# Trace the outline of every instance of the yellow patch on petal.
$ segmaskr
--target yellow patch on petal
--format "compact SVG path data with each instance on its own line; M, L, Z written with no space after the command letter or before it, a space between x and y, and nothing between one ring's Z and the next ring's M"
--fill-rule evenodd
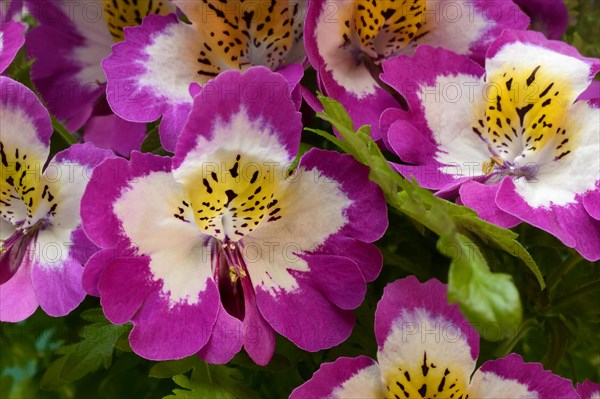
M387 393L386 398L392 399L405 398L440 398L468 399L466 382L467 378L460 367L452 367L452 365L447 365L437 364L432 360L427 358L427 353L424 353L422 363L417 365L409 365L405 367L399 367L396 374L386 379Z
M486 92L487 104L485 115L474 124L473 131L488 142L493 152L503 159L512 162L518 156L518 161L525 163L534 153L552 152L557 160L571 153L571 136L563 127L567 112L573 100L574 92L549 65L538 65L524 69L509 65L487 78L488 86Z
M16 223L24 221L25 228L37 220L31 220L40 213L55 214L57 204L51 185L44 180L41 173L45 161L33 158L20 148L7 148L0 140L0 215L8 221Z
M425 16L426 0L403 0L393 1L361 0L355 2L354 12L351 19L345 20L342 26L342 34L346 43L353 42L358 45L370 56L375 59L383 59L393 55L413 41L427 33L425 26Z
M189 207L193 211L195 221L203 232L221 239L226 237L230 240L236 241L252 231L264 220L269 221L275 221L281 218L281 210L274 195L276 190L285 178L285 174L281 167L271 163L265 163L237 154L229 154L228 159L224 160L216 168L206 167L194 178L189 180L185 185L191 203L183 203L175 217L183 219Z
M127 26L135 26L140 25L144 17L151 14L165 15L175 11L173 7L168 0L103 0L105 21L116 43L124 39L123 28Z
M214 77L220 72L229 69L244 70L254 65L262 65L274 70L285 64L298 46L302 46L303 30L303 0L284 0L243 3L239 1L206 0L197 2L181 1L176 3L196 27L204 39L203 48L198 55L200 84Z

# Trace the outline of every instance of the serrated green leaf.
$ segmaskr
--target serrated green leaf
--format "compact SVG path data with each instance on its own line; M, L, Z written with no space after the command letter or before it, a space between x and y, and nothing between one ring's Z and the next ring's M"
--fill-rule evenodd
M81 341L77 343L61 347L55 352L64 355L55 361L51 365L46 371L42 379L45 389L56 389L67 383L75 381L96 370L101 366L107 369L111 365L115 345L119 338L130 330L130 325L114 325L107 321L100 309L91 309L82 313L81 317L85 320L93 323L83 327L80 333Z
M175 383L184 389L174 389L173 394L165 397L162 399L190 399L195 398L236 399L251 399L259 397L244 383L244 375L238 370L227 366L209 365L202 362L195 356L188 358L193 363L191 377L189 377L184 374L177 375L172 378Z
M182 374L192 369L197 365L198 361L197 356L194 355L183 359L168 361L160 362L154 365L149 372L149 376L155 378L171 378L179 374Z

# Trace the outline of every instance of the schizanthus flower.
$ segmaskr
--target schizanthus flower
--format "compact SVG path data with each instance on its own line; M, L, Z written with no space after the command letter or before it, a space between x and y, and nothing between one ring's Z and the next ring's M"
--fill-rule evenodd
M545 371L539 363L525 363L520 356L514 354L484 363L479 369L475 370L479 349L479 338L477 333L460 312L458 305L448 305L447 300L447 287L435 279L422 284L413 276L388 284L378 305L375 316L375 333L378 346L377 361L365 356L354 358L339 358L335 362L323 364L310 380L292 392L290 399L349 398L379 399L386 398L504 398L517 399L536 398L541 399L578 398L570 381Z
M33 313L39 305L50 316L63 316L75 308L85 296L81 281L84 262L97 249L87 238L80 227L79 202L93 168L111 153L95 149L91 144L73 146L48 161L50 136L53 131L48 114L34 94L24 86L6 77L0 77L0 161L0 241L0 320L13 322L22 321Z
M413 176L425 187L438 190L438 195L449 197L459 193L461 202L477 211L480 217L503 227L512 227L524 221L549 232L590 260L599 260L600 253L600 100L575 101L589 85L600 67L600 60L582 57L573 47L560 42L550 41L537 32L505 31L490 48L484 69L466 58L444 50L422 46L412 58L400 56L385 63L382 78L407 98L412 112L388 109L381 119L388 125L387 142L406 164L395 167L407 177ZM416 64L422 66L417 70L410 70Z
M148 359L174 359L197 353L208 362L225 363L243 347L258 364L267 364L274 351L275 330L306 350L315 351L335 345L347 338L354 323L353 311L363 300L367 282L375 279L383 263L378 249L369 243L381 237L387 225L385 201L379 188L368 180L368 170L346 155L314 149L302 156L295 170L288 169L298 154L302 121L291 99L287 80L263 67L254 67L243 73L228 70L209 83L196 98L172 159L134 152L130 162L119 158L105 162L94 174L82 201L83 226L94 242L104 249L91 258L84 275L84 285L91 294L99 295L106 317L114 323L134 322L130 340L133 351Z

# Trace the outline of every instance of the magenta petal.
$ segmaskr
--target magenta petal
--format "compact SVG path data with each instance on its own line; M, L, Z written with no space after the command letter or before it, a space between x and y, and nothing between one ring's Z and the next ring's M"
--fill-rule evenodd
M600 384L590 381L586 381L577 385L577 393L580 395L581 399L593 399L593 395L600 395Z
M250 120L257 121L277 135L278 140L288 153L290 161L297 155L300 141L300 135L302 130L301 115L292 101L288 88L288 82L279 74L275 73L264 67L253 67L243 73L231 70L220 73L218 77L208 82L194 99L192 110L179 139L173 162L173 169L179 168L188 152L195 148L199 134L210 140L213 136L217 123L226 123L243 109Z
M83 270L82 264L72 259L68 259L58 265L45 266L39 263L32 264L31 280L41 307L49 316L64 316L74 309L82 302L86 295L81 283Z
M475 210L480 218L504 228L511 228L521 223L520 219L509 214L500 209L496 203L496 195L500 185L498 184L483 184L473 180L463 183L460 187L459 191L462 204L467 206Z
M600 182L597 182L595 189L588 192L583 195L583 204L587 212L596 220L600 220Z
M356 264L350 259L345 257L320 254L301 256L309 264L311 284L316 288L330 301L341 309L354 309L362 303L366 290L366 282Z
M114 324L122 324L129 321L140 307L153 288L156 289L155 284L150 282L148 267L148 259L140 257L121 257L111 261L107 264L98 281L98 290L100 294L102 307L107 318Z
M560 39L567 29L569 20L568 8L563 0L514 0L516 4L520 6L531 19L531 29L535 29L545 33L549 39Z
M81 227L79 227L72 232L71 236L72 244L70 256L72 258L81 265L85 265L88 260L100 249L92 242L91 242Z
M593 80L590 84L588 88L582 93L580 95L577 100L580 101L585 101L589 100L600 99L600 81L596 80ZM597 109L600 106L596 106Z
M38 299L31 280L31 265L27 262L23 262L11 279L0 285L0 321L7 322L19 322L24 320L33 314L39 305Z
M132 319L134 327L130 335L131 346L135 353L147 359L154 360L166 360L183 358L196 353L207 344L212 333L217 318L219 307L219 294L213 281L208 279L205 291L198 293L198 302L192 305L184 303L172 305L166 297L157 290L149 295L141 308Z
M88 294L99 297L100 293L98 287L98 283L104 270L112 260L116 259L117 255L116 249L105 249L97 252L91 256L85 266L82 278L83 287Z
M326 254L335 255L348 258L354 261L358 267L365 281L369 282L373 281L378 277L383 265L383 257L378 247L353 238L341 236L337 234L327 239L326 243L322 247ZM321 255L319 252L317 256Z
M504 179L501 184L496 197L497 204L502 210L554 235L567 246L575 248L584 258L593 261L600 259L600 221L591 217L582 204L577 202L563 206L557 206L552 204L548 207L532 208L517 192L514 182L510 179Z
M333 398L333 392L352 377L361 371L377 364L373 359L365 356L354 358L342 357L331 363L323 363L320 367L307 382L295 389L290 395L290 399L318 399ZM380 384L383 388L383 383L379 381L373 385Z
M260 312L257 305L255 293L250 280L246 278L242 283L243 285L245 304L245 314L243 322L244 333L243 340L244 347L249 356L259 365L266 365L272 358L275 348L275 333L272 327L266 321Z
M342 310L333 304L318 290L312 287L305 281L298 281L302 287L293 292L281 292L273 294L258 287L256 289L256 298L259 309L266 320L278 333L288 338L302 349L312 352L332 347L344 341L350 334L355 321L353 311Z
M506 380L514 380L526 386L530 392L536 392L539 399L554 399L558 398L571 399L579 398L573 386L572 382L564 378L558 376L549 371L545 370L540 363L525 363L519 354L511 354L503 358L488 361L482 365L475 375L474 380L477 380L476 375L481 372L488 373L492 373Z
M134 150L139 150L146 134L146 125L142 123L136 123L127 121L113 114L109 115L93 116L88 120L84 128L84 141L92 143L100 148L111 150L120 155L127 156Z
M383 296L378 304L375 316L375 334L379 348L383 346L395 322L408 312L418 309L424 309L432 317L441 317L451 323L462 331L461 336L466 338L471 351L471 358L476 359L479 353L479 335L462 314L457 304L448 304L447 293L447 286L434 279L421 284L413 275L389 284L385 287Z
M8 67L15 57L18 51L22 46L25 41L23 34L25 27L24 25L18 22L0 23L0 73L4 72L7 67Z
M389 128L387 137L388 137L389 148L397 154L401 160L407 163L420 165L427 164L436 164L435 155L438 150L436 145L432 142L431 138L419 131L409 121L400 119L394 122Z
M228 314L219 302L219 309L217 318L210 338L204 347L198 352L198 356L206 362L213 364L224 364L228 362L241 350L243 342L242 331L242 322L236 318Z

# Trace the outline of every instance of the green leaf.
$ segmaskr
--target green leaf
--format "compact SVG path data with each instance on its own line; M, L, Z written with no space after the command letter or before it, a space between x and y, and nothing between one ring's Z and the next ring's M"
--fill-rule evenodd
M448 281L448 297L451 302L459 302L461 310L469 320L476 321L474 326L478 329L485 339L492 341L501 340L511 336L520 324L522 317L522 311L519 293L514 284L510 275L490 272L485 259L476 245L465 236L458 234L451 240L447 237L442 237L438 243L438 248L443 254L452 258Z
M47 389L57 389L63 385L80 379L86 375L95 371L101 366L108 368L111 364L115 345L121 336L130 331L130 325L114 325L107 321L100 309L91 309L81 313L81 318L92 323L83 327L80 333L81 341L75 344L61 347L57 352L64 355L52 363L42 378L42 388Z
M78 143L79 141L78 139L74 137L72 133L57 120L52 115L51 117L52 126L53 128L55 133L57 133L68 145L72 145Z
M173 381L183 389L177 388L173 390L173 394L163 398L165 399L192 399L203 398L226 399L250 399L259 397L244 383L244 376L239 370L225 366L208 365L200 361L198 357L193 356L189 358L194 363L192 367L193 369L190 377L180 374L173 377Z
M161 148L160 137L158 133L158 124L154 125L156 126L150 127L149 125L149 130L141 146L141 152L147 153L156 151Z
M179 374L182 374L196 367L198 363L197 356L194 355L183 359L168 361L159 362L152 367L149 373L149 376L155 378L171 378Z

